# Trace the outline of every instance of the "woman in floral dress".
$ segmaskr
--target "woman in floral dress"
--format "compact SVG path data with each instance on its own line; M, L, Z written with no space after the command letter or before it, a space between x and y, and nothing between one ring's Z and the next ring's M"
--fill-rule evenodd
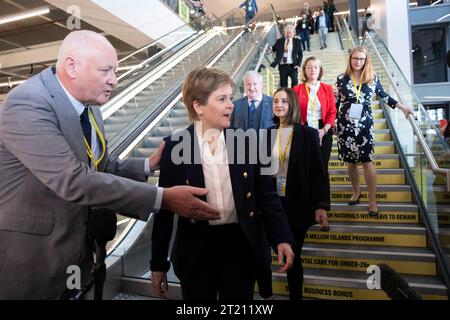
M337 129L338 141L339 159L347 163L348 172L352 185L352 196L348 205L358 204L361 194L359 183L358 163L362 163L369 196L369 216L375 216L379 215L376 200L376 170L373 163L375 138L374 131L374 124L371 105L373 94L377 95L381 101L393 108L397 107L402 110L405 115L412 114L412 109L396 101L385 92L378 76L374 73L370 57L364 47L355 47L349 57L347 68L345 73L338 76L336 86L340 105L338 113Z

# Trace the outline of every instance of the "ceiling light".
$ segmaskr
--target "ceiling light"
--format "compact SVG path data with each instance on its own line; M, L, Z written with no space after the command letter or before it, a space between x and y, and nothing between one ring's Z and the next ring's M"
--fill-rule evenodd
M49 13L50 11L49 7L40 7L35 9L15 14L4 16L0 18L0 25L20 20L26 19L32 17L41 15Z

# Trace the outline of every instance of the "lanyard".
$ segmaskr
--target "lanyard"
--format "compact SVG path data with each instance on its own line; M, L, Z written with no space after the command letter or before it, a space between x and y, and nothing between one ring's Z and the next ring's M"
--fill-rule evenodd
M284 52L287 52L289 47L290 41L292 40L285 39L285 43Z
M100 157L96 161L94 153L85 137L84 136L84 141L87 154L91 161L94 165L95 166L95 170L98 171L98 166L100 162L101 162L105 155L106 149L106 143L102 133L90 109L88 109L89 117L91 121L100 140L102 147L102 152Z
M279 127L278 130L278 148L279 158L281 162L283 171L284 171L284 163L286 159L286 155L289 144L290 145L293 135L294 129L293 127L289 137L289 138L285 147L284 148L283 155L281 152L281 127Z
M309 87L307 83L305 83L306 92L308 97L308 103L307 107L311 106L311 112L314 117L314 110L316 105L317 97L319 89L317 89L313 98L312 105L311 104L310 92Z
M352 81L355 92L356 97L356 101L358 104L360 100L359 100L362 87L362 83L361 80L358 88L357 88L355 79L354 78L353 74L352 72L351 77Z

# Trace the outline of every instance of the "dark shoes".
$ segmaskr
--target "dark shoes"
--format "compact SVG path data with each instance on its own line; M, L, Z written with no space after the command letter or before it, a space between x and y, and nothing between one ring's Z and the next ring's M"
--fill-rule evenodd
M347 203L350 205L354 205L359 204L361 195L361 194L360 192L356 200L351 200Z
M368 213L370 217L378 217L378 207L376 211L369 210Z

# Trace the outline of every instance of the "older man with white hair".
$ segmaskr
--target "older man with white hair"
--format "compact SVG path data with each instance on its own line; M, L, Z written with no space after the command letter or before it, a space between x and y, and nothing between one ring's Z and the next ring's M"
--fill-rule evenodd
M273 120L273 98L263 94L263 79L260 73L253 71L249 71L244 75L243 82L246 96L234 101L234 108L231 116L230 123L233 128L240 128L244 130L251 128L258 130L261 129L267 129L273 127L275 124Z
M86 240L88 215L95 215L95 208L106 208L143 220L147 219L152 211L157 215L160 208L166 208L179 214L197 219L216 219L220 217L218 211L196 197L207 194L207 190L183 186L163 189L147 184L147 175L158 168L163 146L149 159L132 158L123 161L109 157L106 143L102 116L98 106L107 102L113 89L117 85L116 72L118 62L115 50L105 37L92 31L73 31L63 41L55 68L48 68L16 88L9 93L0 109L0 210L0 299L58 299L68 290L67 284L71 274L68 270L80 270L82 283L88 279L92 264L92 254L88 248Z
M288 76L291 80L291 88L298 84L298 72L301 66L303 56L303 52L300 39L294 37L295 29L293 25L287 25L284 30L285 36L277 40L271 50L276 53L274 61L271 65L272 69L278 65L280 80L280 87L288 87Z

